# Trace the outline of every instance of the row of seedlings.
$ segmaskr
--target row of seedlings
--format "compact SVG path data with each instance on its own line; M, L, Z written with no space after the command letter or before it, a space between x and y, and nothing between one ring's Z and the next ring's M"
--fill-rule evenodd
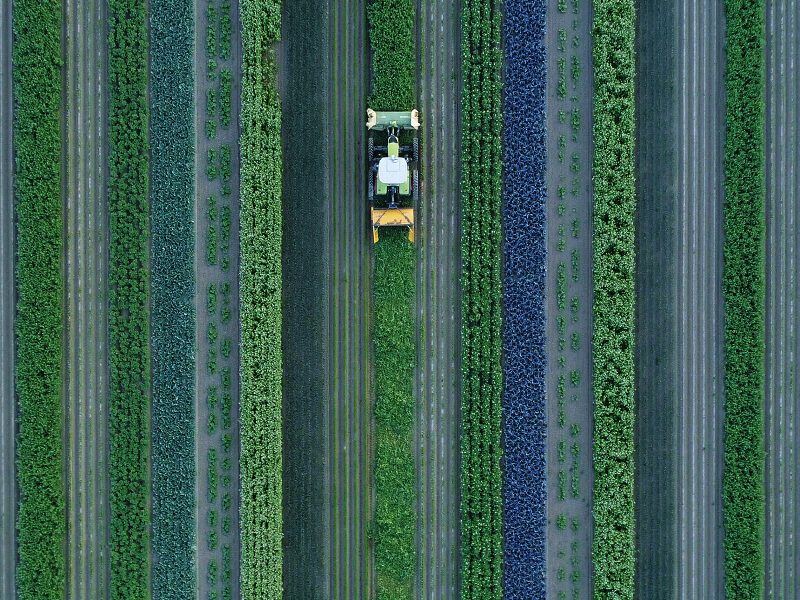
M280 39L282 7L281 0L240 0L240 19L242 40L240 210L240 383L240 483L241 599L246 600L264 600L282 597L283 592L282 451L282 184L281 107L277 91L276 62L273 45Z
M503 25L505 62L503 101L504 183L502 200L503 250L503 326L503 506L504 510L503 573L504 598L545 597L546 419L545 295L547 250L545 242L546 194L545 174L547 162L545 110L547 52L544 44L546 9L541 0L507 0ZM464 215L464 231L472 236L472 241L464 246L465 267L472 263L472 249L495 223L492 219L482 221L482 229L473 230L474 225L468 223L487 198L477 189L472 212ZM481 92L480 80L467 79L465 89L464 123L465 137L468 124L479 131L473 120L481 118L483 105L475 102ZM481 389L472 388L474 396L472 411L481 406ZM467 498L467 482L479 485L472 474L465 472L463 494ZM480 172L472 173L465 151L465 176L480 177ZM479 21L463 29L470 34L481 26ZM478 53L471 60L479 65L484 61ZM481 559L480 554L468 562L465 556L465 566ZM480 11L469 19L482 19ZM469 597L484 597L478 592Z
M472 599L501 599L503 592L502 514L501 430L502 373L501 368L501 191L502 187L501 112L501 11L492 0L465 0L462 14L462 69L464 84L462 107L462 257L463 261L462 282L462 372L463 378L461 448L461 565L462 597Z
M555 483L555 504L552 508L557 530L561 532L558 547L554 548L555 563L550 571L556 575L551 584L558 600L577 599L583 595L582 583L589 575L581 569L586 566L585 528L592 527L585 514L591 496L582 478L586 437L590 432L581 430L581 417L591 410L591 396L583 368L591 349L581 337L582 323L586 316L581 308L581 299L591 295L590 274L581 263L580 251L589 232L581 221L591 200L583 176L582 152L586 146L586 132L582 130L580 95L582 89L580 55L580 7L577 0L571 0L570 6L563 0L558 2L559 22L570 26L558 28L556 54L555 94L558 122L552 142L558 170L558 183L554 191L557 208L555 251L558 258L555 285L556 301L557 363L556 396L558 411L553 435L556 439L558 473Z
M63 464L64 450L61 394L64 316L61 262L63 228L61 190L61 157L62 141L60 119L63 92L61 65L62 4L54 0L18 0L14 5L13 85L14 93L15 198L17 237L17 299L15 326L17 347L15 369L19 432L16 440L17 478L19 486L18 537L18 560L16 572L16 590L20 600L59 599L63 596L66 573ZM13 486L13 482L3 481L4 486Z
M194 204L195 181L194 72L194 0L154 0L149 3L151 58L150 62L151 170L150 192L151 220L151 244L152 418L152 592L155 597L166 600L193 600L196 580L194 550L196 535L195 510L195 333Z
M231 0L208 0L205 9L204 24L206 68L205 119L207 190L213 190L206 196L204 208L205 239L204 270L209 282L205 290L206 329L204 333L205 361L197 368L205 369L209 383L203 391L205 404L205 421L198 424L205 442L201 458L205 463L205 490L201 492L205 537L197 542L204 546L201 577L205 578L206 600L230 600L233 596L234 542L237 531L235 509L235 439L233 423L235 391L236 322L233 318L233 288L236 275L232 255L233 154L231 144L222 142L236 139L235 127L231 127L231 104L233 81Z
M414 309L416 296L416 252L402 227L381 231L380 240L374 247L375 255L373 278L373 332L375 391L375 520L373 529L377 598L412 599L414 575L417 567L417 553L415 535L417 525L416 504L417 489L413 445L414 410L413 383L416 360ZM415 46L414 26L415 4L412 0L375 0L368 7L373 77L369 105L375 110L412 110L415 106L414 84Z

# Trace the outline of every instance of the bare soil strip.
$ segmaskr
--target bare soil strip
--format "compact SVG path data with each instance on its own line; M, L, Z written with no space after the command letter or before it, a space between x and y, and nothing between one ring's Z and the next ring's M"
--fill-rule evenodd
M641 559L637 564L637 594L650 598L685 597L724 598L722 535L723 387L722 215L722 161L724 126L724 21L722 1L684 0L673 8L648 2L640 8L639 63L639 139L646 140L638 164L640 198L638 247L641 258L637 276L637 308L639 323L637 342L637 498L638 516L637 543ZM668 43L675 53L674 71L663 49ZM664 39L663 27L670 28L676 22L672 39Z
M370 594L370 556L368 536L370 463L370 412L372 396L369 373L369 316L371 243L366 223L365 160L365 65L366 31L364 0L336 0L331 26L331 72L332 171L331 275L330 296L333 354L331 378L333 384L332 441L332 513L331 559L332 597L347 600L368 598Z
M15 430L14 359L15 353L14 344L15 277L14 272L14 208L13 185L14 163L12 144L13 108L12 85L12 0L0 0L0 481L4 482L0 488L0 598L13 598L15 590L16 544L15 526L16 516Z
M547 458L547 597L591 597L592 565L591 556L593 533L592 504L593 475L592 458L593 436L592 353L592 217L593 195L591 182L593 86L592 82L591 3L569 2L565 12L558 11L556 2L549 2L546 40L548 53L547 128L548 132L547 179L548 190L547 209L548 260L547 293ZM559 92L560 80L564 80L563 98ZM579 122L573 123L573 115L578 115Z
M446 600L457 597L458 567L458 414L461 384L460 361L460 206L459 183L460 133L458 126L460 105L457 68L460 57L459 0L447 0L442 2L418 2L417 48L420 55L419 106L422 124L421 190L416 230L419 264L417 271L419 368L416 388L417 406L418 550L417 598Z
M797 476L800 465L797 443L800 430L800 411L797 406L798 389L796 378L800 371L800 340L797 321L797 300L800 295L796 250L800 241L800 203L800 157L797 152L800 139L797 128L800 121L800 74L798 70L800 63L800 4L795 0L779 0L766 3L766 250L766 364L765 406L766 428L765 447L767 452L765 473L766 495L765 548L765 599L787 599L796 597L800 575L800 554L796 540L796 530L800 522L800 481Z
M65 2L66 158L66 236L65 253L66 271L65 386L66 396L68 551L68 598L101 600L109 595L108 565L110 558L108 543L109 490L107 460L108 448L108 325L107 321L108 219L105 194L106 164L106 20L105 1Z

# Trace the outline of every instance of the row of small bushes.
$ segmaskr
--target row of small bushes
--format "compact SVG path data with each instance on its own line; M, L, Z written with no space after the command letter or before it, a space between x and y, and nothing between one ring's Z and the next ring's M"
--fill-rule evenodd
M150 5L151 182L150 193L151 210L152 376L152 543L153 548L152 581L153 596L167 600L189 599L195 597L195 503L194 374L195 370L194 183L194 3L190 0L151 0Z
M64 313L63 309L62 240L61 152L62 60L61 56L62 4L54 0L17 0L14 4L13 84L15 105L14 144L16 153L17 285L18 298L16 319L17 349L15 369L19 432L16 442L18 481L19 485L17 593L20 600L62 599L65 583L65 493L63 481L63 410L61 398Z
M150 488L148 473L150 437L149 419L150 363L149 269L148 248L149 220L148 184L149 160L147 86L148 41L146 19L146 2L142 0L109 0L108 90L109 94L109 183L110 243L109 267L110 391L110 449L109 466L111 483L110 560L111 599L149 598L149 545L150 513L148 507Z
M503 223L503 412L503 483L504 495L503 586L505 599L545 598L546 470L546 398L545 309L547 256L545 238L546 216L546 150L545 99L547 83L547 55L544 43L546 8L543 0L506 0L504 20L504 51L505 55L503 121L504 154Z
M461 184L462 202L462 370L463 380L461 440L461 561L462 597L466 599L502 599L502 515L501 420L502 383L501 358L501 192L502 188L501 105L501 74L502 56L500 46L501 14L491 0L465 0L462 11L462 75L463 79Z
M416 504L417 495L415 457L413 448L414 406L413 385L416 362L415 324L414 311L416 295L416 250L408 239L405 227L381 230L380 240L375 246L375 260L373 276L373 335L375 386L375 521L372 529L375 548L376 595L380 600L411 599L413 592L413 580L417 565L416 530L417 525ZM368 13L373 77L369 105L376 110L410 110L415 108L414 74L415 68L414 3L409 0L376 0L368 6Z
M595 401L594 422L594 504L593 581L595 598L633 598L634 552L634 477L633 444L634 398L634 212L635 208L634 163L634 44L635 12L633 0L594 0L593 57L595 87L593 116L594 154L593 168L594 212L593 269L594 273L593 328L593 381Z
M240 455L241 593L243 600L271 600L282 597L283 552L282 487L282 189L281 107L276 88L276 63L272 44L280 39L282 5L280 0L242 0L240 7L243 56L241 123L240 239L241 367L240 422L241 450Z
M729 600L757 598L763 594L764 562L764 417L763 413L765 268L764 263L765 224L764 203L765 190L764 167L764 1L726 0L726 116L724 228L725 232L723 290L725 309L725 462L723 481L724 549L726 596Z

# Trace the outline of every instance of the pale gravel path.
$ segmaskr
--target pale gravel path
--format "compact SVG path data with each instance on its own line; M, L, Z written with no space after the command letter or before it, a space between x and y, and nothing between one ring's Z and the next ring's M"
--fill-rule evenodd
M657 61L663 59L665 45L673 55L675 69L643 67L639 90L640 131L652 127L643 139L652 141L639 160L640 195L638 245L643 258L637 274L637 296L640 328L637 337L637 418L637 482L638 529L637 593L647 598L724 598L722 503L723 433L724 404L723 357L722 241L724 101L724 18L722 1L683 0L672 9L651 15L653 29L637 43ZM662 24L675 29L672 39L659 39L654 31ZM675 128L658 113L659 101L675 116ZM657 494L662 512L660 518L645 493ZM653 389L663 379L665 388ZM662 81L672 72L675 80Z
M66 177L65 300L66 304L65 357L67 504L67 597L74 600L89 598L101 600L109 595L108 565L110 558L108 543L109 489L107 458L108 454L108 304L107 287L108 265L108 216L106 200L106 42L107 36L105 2L98 0L68 0L65 4L65 111Z
M421 117L421 193L417 213L416 241L419 260L417 272L418 348L416 436L418 499L418 566L415 596L421 600L445 600L457 598L460 554L458 550L459 464L458 420L461 384L460 357L461 314L460 279L460 200L459 181L460 131L459 126L460 94L457 68L460 62L460 0L421 1L417 3L418 17L417 33L419 60L419 106Z
M800 480L797 476L800 469L800 456L796 448L800 423L796 377L800 374L800 341L797 321L800 284L798 273L797 247L800 242L800 156L797 151L800 144L800 104L798 100L800 93L800 4L795 0L775 0L766 4L766 278L765 444L766 454L765 474L766 496L765 545L765 599L788 600L796 597L800 578L800 553L795 532L800 523Z
M367 529L370 510L370 429L372 394L370 376L370 314L372 242L366 219L365 142L366 87L365 64L367 38L365 0L336 0L331 13L330 121L332 125L331 149L332 155L331 221L330 226L331 280L329 306L331 310L332 372L331 456L328 471L331 482L331 599L358 600L371 598L371 552Z
M16 561L16 537L15 532L16 510L15 439L14 344L15 280L14 269L14 207L13 188L14 162L12 146L13 105L12 90L12 0L0 0L0 598L13 598Z

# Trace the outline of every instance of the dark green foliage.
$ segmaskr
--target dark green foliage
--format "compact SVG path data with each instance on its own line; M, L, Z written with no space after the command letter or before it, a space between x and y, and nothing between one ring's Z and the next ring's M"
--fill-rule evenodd
M282 183L281 108L276 88L276 65L272 44L280 38L282 6L280 0L243 0L240 4L243 52L241 127L240 237L241 245L240 287L241 317L241 447L240 451L241 595L242 600L272 600L282 598L283 555L282 492L282 262ZM230 298L223 289L223 311L225 298ZM223 115L226 95L223 91Z
M634 550L634 464L633 460L634 376L633 346L634 340L634 212L635 208L634 163L634 42L635 14L633 0L594 0L593 57L595 84L594 107L594 153L593 178L595 191L593 260L594 280L593 319L593 369L595 404L594 449L594 506L595 532L593 546L594 576L594 598L633 598Z
M220 48L220 58L227 61L231 56L231 43L232 31L231 8L230 0L223 0L221 8L220 27L220 40L219 44Z
M16 154L15 184L17 231L17 312L15 324L17 348L15 370L19 432L16 442L17 476L19 485L17 588L19 600L61 599L65 584L65 493L63 481L63 430L61 392L63 319L63 278L61 270L62 236L63 231L60 169L61 147L60 111L62 103L61 46L62 17L61 3L52 1L19 0L14 3L13 83L15 104L14 143ZM13 486L9 480L2 485Z
M148 184L149 158L147 88L148 38L146 24L146 3L142 0L109 0L109 53L108 74L109 96L109 201L110 223L109 286L110 305L109 312L111 378L110 383L110 450L109 465L111 484L110 559L111 600L136 600L149 598L149 544L150 516L148 508L150 489L148 475L150 437L148 396L150 389L150 323L149 306L150 278L148 252L149 215Z
M411 0L373 0L368 7L369 33L372 52L372 88L368 102L369 106L378 112L391 110L406 111L415 108L416 59L414 31L415 23L415 3Z
M462 109L462 272L462 372L463 378L461 452L461 557L462 599L467 600L499 600L502 595L502 542L501 407L502 402L501 339L501 171L502 161L501 138L501 87L500 12L490 0L465 0L462 12L462 67L464 86Z
M232 72L228 69L221 69L220 74L220 121L223 127L225 128L229 127L231 120L231 107L232 85Z
M764 562L764 417L763 413L765 268L764 257L765 230L764 127L764 1L725 0L727 23L725 186L724 224L725 232L723 290L725 306L725 463L723 479L724 548L726 596L729 600L760 598L763 592Z
M195 538L194 381L195 358L194 197L194 3L189 0L150 0L151 75L150 79L152 168L151 194L152 240L151 246L153 383L152 390L152 472L153 561L152 588L154 597L165 600L193 599L196 578L193 547Z
M381 599L408 599L412 597L412 582L416 567L416 482L415 461L412 443L414 414L413 380L416 361L415 327L414 323L416 255L415 247L408 241L405 229L384 229L375 247L375 265L373 281L375 392L376 396L375 413L376 444L375 449L375 526L374 530L377 597Z

